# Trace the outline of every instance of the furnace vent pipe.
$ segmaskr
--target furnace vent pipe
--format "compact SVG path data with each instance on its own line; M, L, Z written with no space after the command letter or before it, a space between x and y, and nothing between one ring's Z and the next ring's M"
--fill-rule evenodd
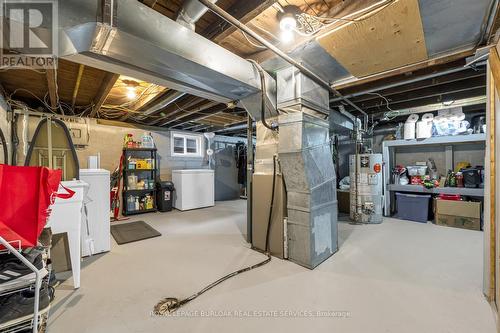
M351 101L343 96L342 94L319 76L305 67L299 62L298 62L276 47L258 34L216 5L210 0L193 0L198 1L207 7L217 15L238 29L249 35L277 55L286 61L312 80L325 88L336 96L340 98L345 102L364 115L364 127L367 131L368 121L368 114Z
M194 31L196 22L208 11L208 8L201 3L197 0L186 0L176 19L176 22ZM208 0L212 3L216 3L218 0Z

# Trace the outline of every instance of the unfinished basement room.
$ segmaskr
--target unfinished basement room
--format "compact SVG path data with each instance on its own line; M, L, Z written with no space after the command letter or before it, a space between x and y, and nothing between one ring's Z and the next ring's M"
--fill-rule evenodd
M500 333L500 0L0 0L0 333L288 332L395 333Z

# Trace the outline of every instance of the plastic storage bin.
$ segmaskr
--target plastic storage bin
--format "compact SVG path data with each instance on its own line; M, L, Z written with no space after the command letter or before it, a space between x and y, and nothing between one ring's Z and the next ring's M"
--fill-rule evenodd
M400 193L396 193L396 206L397 212L396 217L400 219L424 223L428 222L429 212L429 204L431 196L429 195L420 195Z
M427 166L407 166L407 168L409 176L425 176L427 172Z

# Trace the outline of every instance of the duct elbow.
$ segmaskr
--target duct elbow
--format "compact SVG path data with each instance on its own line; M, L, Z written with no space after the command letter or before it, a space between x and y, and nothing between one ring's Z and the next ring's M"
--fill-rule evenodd
M208 11L207 7L197 0L186 0L176 19L176 22L191 30L195 31L195 26L197 21ZM213 3L217 3L217 0L209 0Z

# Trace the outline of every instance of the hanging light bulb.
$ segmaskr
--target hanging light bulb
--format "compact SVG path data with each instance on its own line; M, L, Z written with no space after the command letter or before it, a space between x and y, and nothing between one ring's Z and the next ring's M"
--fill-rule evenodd
M128 88L127 86L127 91L126 95L128 99L135 99L137 97L136 88L136 87L129 86Z
M281 30L280 38L284 43L288 43L294 40L294 32L297 28L297 22L296 15L300 14L300 10L297 6L289 5L284 7L283 7L281 11L277 13L277 17L279 21L280 30Z
M293 13L285 13L281 18L280 23L280 27L281 31L293 31L297 26L297 22Z
M281 31L280 38L283 43L289 43L293 41L295 36L294 35L293 31L283 30L285 31Z

